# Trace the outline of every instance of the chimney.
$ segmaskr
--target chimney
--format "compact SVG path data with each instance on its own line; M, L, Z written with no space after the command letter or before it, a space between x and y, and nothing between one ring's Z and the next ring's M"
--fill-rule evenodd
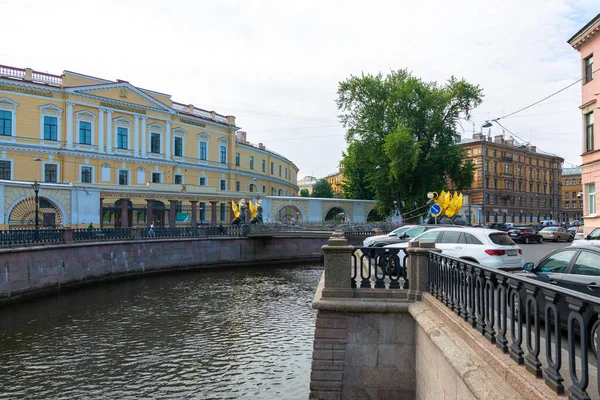
M494 142L497 143L503 143L504 140L502 135L495 135L494 138Z
M259 149L264 150L265 150L265 147L263 143L259 143Z
M484 135L483 135L480 133L474 133L472 138L475 140L485 140Z
M505 143L506 144L510 146L514 146L514 140L512 139L508 139L510 140L506 140Z
M533 146L529 145L528 148L530 152L536 152L536 146Z
M238 143L246 143L246 132L241 130L236 132L236 139Z

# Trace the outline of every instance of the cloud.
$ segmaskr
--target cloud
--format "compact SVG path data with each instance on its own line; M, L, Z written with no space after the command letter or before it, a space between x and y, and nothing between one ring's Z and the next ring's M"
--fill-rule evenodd
M261 143L293 160L301 169L299 176L309 175L323 176L335 171L345 145L335 103L338 82L354 74L384 72L405 67L424 80L443 82L454 74L484 88L485 102L473 112L473 121L463 123L465 137L478 130L485 120L498 117L536 101L580 78L580 55L565 42L596 14L592 1L541 0L441 1L305 1L296 3L269 1L125 1L83 2L58 0L3 3L3 23L0 32L4 38L2 64L58 73L66 69L109 79L126 79L134 85L171 94L174 100L236 116L238 125L248 132L248 140ZM508 129L543 150L560 155L569 163L580 164L581 143L580 84L548 101L500 122ZM502 127L494 126L492 134L502 134Z

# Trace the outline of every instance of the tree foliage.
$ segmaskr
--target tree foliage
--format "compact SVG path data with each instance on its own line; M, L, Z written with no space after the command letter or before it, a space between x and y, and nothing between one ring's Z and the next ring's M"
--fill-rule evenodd
M405 70L393 71L385 77L381 74L354 76L339 84L337 104L342 122L347 131L346 137L348 148L341 163L344 170L345 183L341 186L346 198L378 199L376 210L382 215L390 215L395 200L405 213L416 205L423 205L427 200L426 195L428 191L440 191L447 188L447 178L460 190L467 188L472 184L474 165L466 161L463 149L455 145L460 136L455 130L461 119L469 119L471 110L481 103L483 95L479 87L453 77L444 85L420 80Z
M300 192L300 196L303 197L310 197L310 194L308 189L301 189Z
M312 189L311 197L320 198L333 198L334 196L333 189L330 183L324 178L322 178L316 182L313 186L313 191Z

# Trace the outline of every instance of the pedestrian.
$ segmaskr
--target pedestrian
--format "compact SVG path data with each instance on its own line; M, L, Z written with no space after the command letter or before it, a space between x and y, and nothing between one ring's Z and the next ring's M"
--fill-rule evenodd
M150 237L155 237L154 224L153 222L152 222L149 229L149 233L148 231Z
M93 227L93 223L92 225L91 221L87 228L88 234L88 239L91 239L92 237Z
M290 221L292 227L296 226L295 225L296 220L295 217L292 216L291 220Z

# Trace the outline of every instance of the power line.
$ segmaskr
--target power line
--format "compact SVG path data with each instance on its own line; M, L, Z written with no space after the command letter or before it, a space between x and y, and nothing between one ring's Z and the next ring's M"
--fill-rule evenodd
M576 81L557 91L525 107L523 107L513 112L491 120L489 121L496 122L501 119L504 119L523 111L532 107L558 94L580 82L583 80L583 77ZM600 71L600 68L599 68L592 72L592 76L595 72Z

